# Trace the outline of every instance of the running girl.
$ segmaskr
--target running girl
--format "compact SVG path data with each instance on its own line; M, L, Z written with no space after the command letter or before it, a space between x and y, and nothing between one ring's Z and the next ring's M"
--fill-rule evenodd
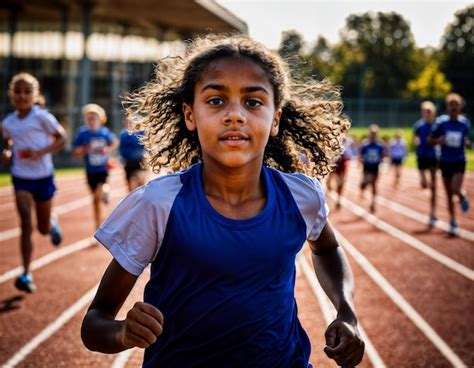
M298 320L294 292L296 255L308 238L317 275L338 311L338 318L328 327L326 353L341 365L353 366L361 362L364 346L359 336L353 302L352 278L349 264L327 220L328 211L323 191L317 179L295 172L304 168L299 158L303 152L314 165L311 174L323 176L327 174L333 155L341 154L340 134L348 128L348 122L339 115L342 108L338 90L326 83L298 85L292 83L280 57L248 38L238 36L230 38L207 38L196 42L184 59L165 59L158 64L155 79L129 98L129 116L133 117L136 130L145 129L145 143L152 156L150 161L155 171L167 166L179 172L159 178L136 190L123 200L97 232L96 237L115 257L108 267L95 297L83 321L82 336L87 348L112 354L135 346L146 348L143 367L309 367L310 341ZM140 273L151 263L151 277L145 289L144 303L138 301L122 322L114 319Z
M375 201L377 190L377 184L379 169L379 167L385 155L385 146L383 142L378 139L379 129L378 125L374 124L369 126L369 134L367 139L363 141L360 150L359 158L363 165L363 177L360 186L362 192L369 184L372 188L372 196L370 208L370 212L375 212Z
M400 180L403 162L408 152L406 143L400 131L397 131L394 138L389 142L389 154L391 165L394 170L395 174L393 186L394 188L398 188Z
M35 207L37 228L42 235L50 234L53 245L59 245L62 239L56 216L51 214L52 210L52 201L56 188L54 182L54 170L51 153L56 152L66 144L66 133L54 116L44 109L44 99L40 92L40 86L38 80L32 75L25 73L19 73L13 77L9 84L8 93L15 110L5 118L2 124L2 131L7 143L8 148L3 151L3 161L12 161L11 174L15 194L17 210L20 218L21 226L20 246L23 264L23 274L15 280L15 285L17 289L31 293L37 290L30 272L30 264L33 250L32 235L33 226L32 215L33 206Z
M336 161L333 170L329 174L326 182L328 190L331 190L332 182L335 178L336 183L336 187L337 197L335 207L336 209L340 209L340 198L342 195L348 164L351 159L350 152L348 148L349 142L344 136L343 140L344 146L344 151L341 155Z
M416 146L416 152L418 169L420 174L420 184L423 189L430 188L431 193L430 204L430 209L429 226L433 227L437 221L436 212L436 191L437 187L436 178L436 173L438 166L438 161L434 145L429 142L428 139L431 133L436 114L436 106L430 101L424 101L421 105L421 119L415 123L413 130L414 130L414 138L413 140ZM429 170L429 181L427 180L426 171Z
M466 164L465 147L469 147L470 143L468 137L470 121L463 117L462 120L460 116L464 104L464 100L459 94L451 93L446 97L447 118L437 120L431 136L431 143L441 145L440 167L448 202L448 207L450 215L450 233L455 236L458 226L455 215L454 201L453 199L454 195L458 196L462 212L467 212L469 208L469 204L466 192L462 189L462 185Z
M144 184L146 179L146 172L142 165L143 164L144 147L140 140L143 135L143 131L135 132L130 132L129 129L130 121L126 116L124 122L124 129L121 131L120 136L119 152L123 161L127 184L129 191L131 191Z
M96 230L102 222L102 215L101 200L107 205L108 201L109 187L107 183L108 171L108 164L110 153L118 144L115 136L107 127L103 126L107 119L104 109L100 106L96 104L87 104L82 108L82 112L86 125L82 127L74 139L72 144L73 148L72 154L78 157L83 156L86 168L87 181L93 197L93 207Z

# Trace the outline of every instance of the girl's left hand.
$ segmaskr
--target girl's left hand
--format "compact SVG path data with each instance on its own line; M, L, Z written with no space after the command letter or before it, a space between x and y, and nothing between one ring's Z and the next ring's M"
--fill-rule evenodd
M334 359L339 366L348 367L354 367L360 363L363 357L365 344L361 338L356 326L349 323L345 322L340 319L335 319L328 327L325 334L326 342L326 346L324 350L326 354L329 358Z

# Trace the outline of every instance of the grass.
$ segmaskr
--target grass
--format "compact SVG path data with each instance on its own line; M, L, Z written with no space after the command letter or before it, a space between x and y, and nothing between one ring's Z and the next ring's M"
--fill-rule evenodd
M55 175L58 176L76 174L85 172L83 168L60 168L55 170ZM2 187L7 186L11 184L11 177L9 173L0 173L0 187Z
M380 131L379 137L382 138L386 137L390 138L394 137L396 131L400 131L402 134L409 147L409 153L404 163L405 167L417 168L415 151L415 147L412 142L412 138L413 134L412 128L381 128ZM348 133L355 137L359 140L367 135L367 127L351 127ZM466 161L467 159L466 171L474 172L474 152L471 148L466 151Z

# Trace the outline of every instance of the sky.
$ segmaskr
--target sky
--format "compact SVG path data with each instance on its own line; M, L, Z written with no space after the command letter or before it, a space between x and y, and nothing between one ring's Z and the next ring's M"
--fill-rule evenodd
M412 1L404 0L394 1L384 0L370 1L348 0L277 1L267 0L252 1L248 0L218 0L218 3L225 7L242 20L246 22L251 37L271 48L278 48L281 37L281 32L287 30L295 30L300 33L307 42L315 41L320 34L333 43L340 41L339 32L344 26L346 17L353 13L364 13L369 11L398 12L410 24L417 46L422 47L429 46L438 47L446 25L454 20L454 15L456 11L466 8L470 4L474 4L474 1L451 0L437 1L418 0Z

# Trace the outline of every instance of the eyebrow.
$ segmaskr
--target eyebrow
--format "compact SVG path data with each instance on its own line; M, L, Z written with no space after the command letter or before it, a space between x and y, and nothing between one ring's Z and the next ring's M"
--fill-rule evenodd
M244 93L249 93L256 92L260 91L268 95L269 95L269 92L264 87L260 86L250 86L246 87L242 87L240 91ZM228 88L222 85L218 84L212 84L212 83L204 86L201 90L202 93L206 90L211 89L221 91L228 89Z

